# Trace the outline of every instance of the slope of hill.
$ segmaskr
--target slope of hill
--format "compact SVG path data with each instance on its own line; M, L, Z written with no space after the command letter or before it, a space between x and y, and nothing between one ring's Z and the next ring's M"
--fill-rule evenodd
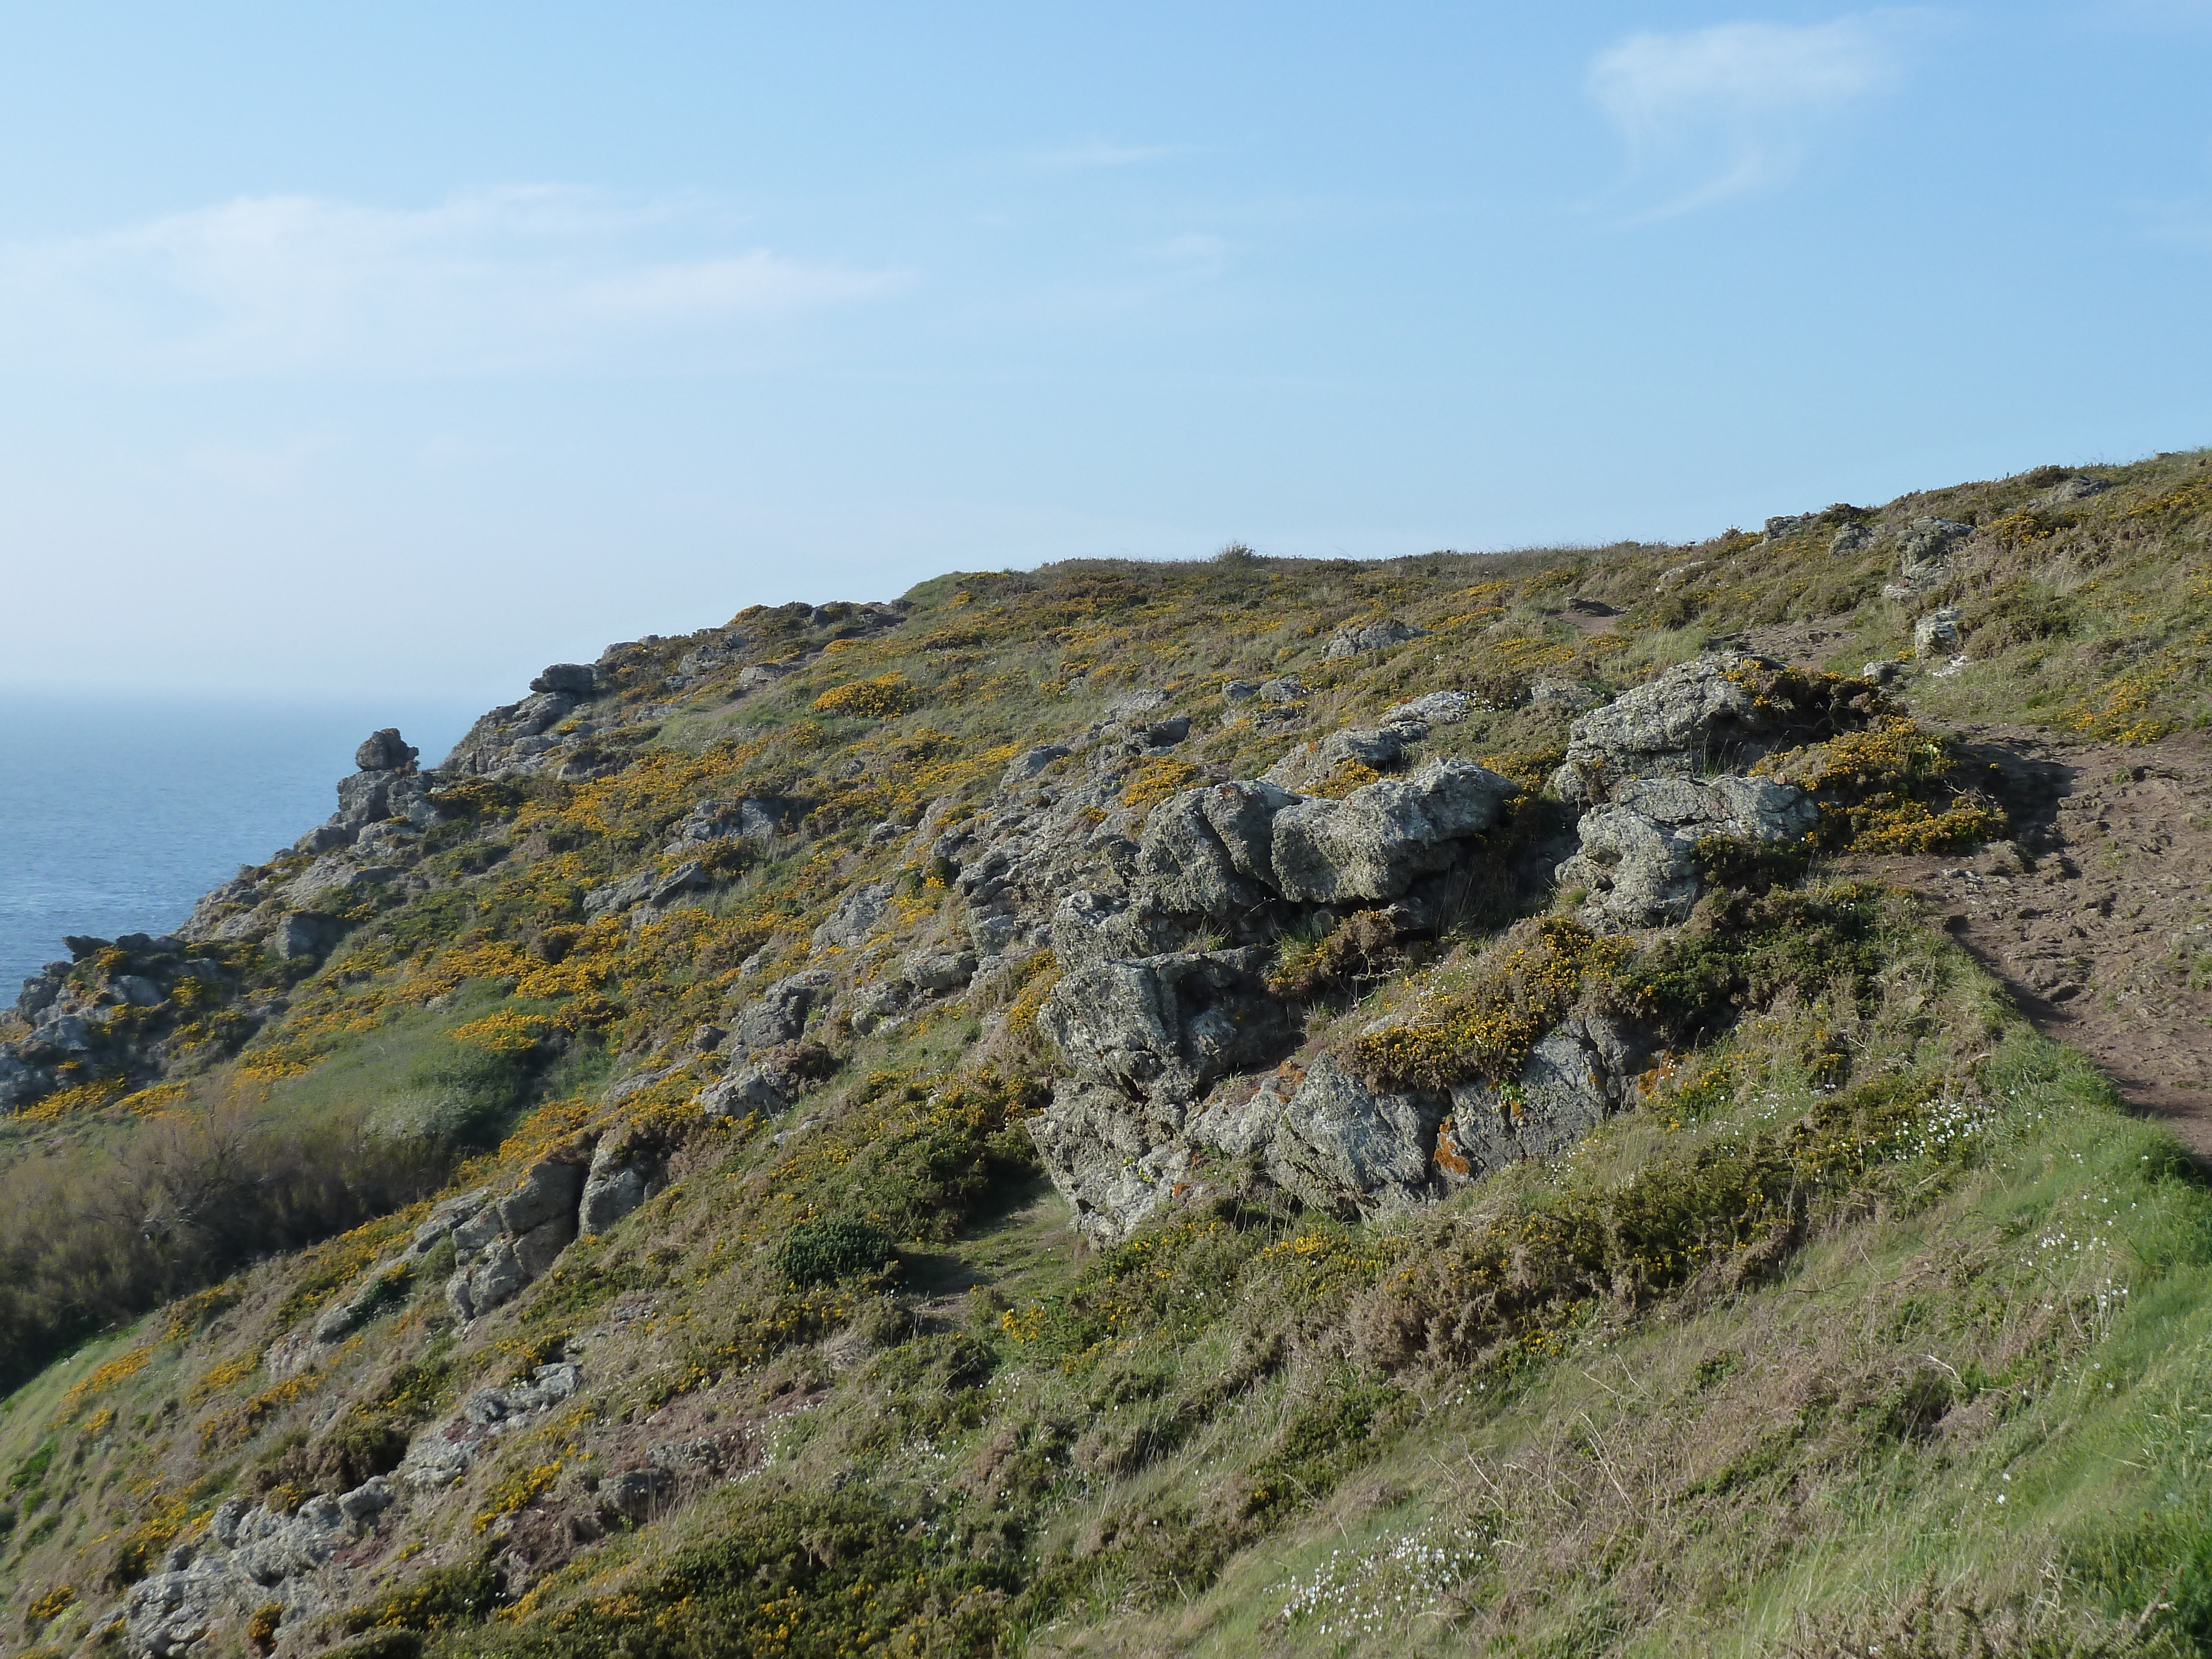
M2205 1486L2212 1204L2197 1167L2212 972L2202 726L2212 711L2212 465L2195 452L1786 517L1700 544L1350 562L1079 564L932 580L892 605L793 605L553 668L428 769L395 732L365 742L332 821L207 897L176 937L72 939L0 1039L0 1559L15 1646L54 1654L1932 1653L2193 1653L2212 1640L2212 1491Z

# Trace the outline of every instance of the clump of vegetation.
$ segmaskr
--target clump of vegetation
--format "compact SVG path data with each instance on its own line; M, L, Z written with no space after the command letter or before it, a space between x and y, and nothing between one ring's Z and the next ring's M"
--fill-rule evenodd
M823 692L811 704L814 712L823 714L883 720L904 715L918 705L915 691L902 675L893 672L866 681L854 681Z
M1535 1043L1565 1016L1588 984L1612 972L1627 953L1625 943L1597 935L1569 917L1544 917L1517 923L1468 969L1440 970L1408 1015L1352 1038L1345 1052L1350 1065L1380 1088L1443 1091L1468 1079L1504 1081L1516 1078Z
M1745 1012L1767 1008L1786 994L1830 993L1856 1006L1884 959L1881 936L1887 908L1878 888L1848 882L1808 890L1778 890L1758 895L1723 890L1699 899L1686 927L1656 939L1614 969L1596 993L1599 1001L1648 1026L1676 1045L1686 1045L1717 1032Z
M1279 945L1276 963L1267 976L1268 988L1279 995L1305 1002L1332 996L1355 996L1403 970L1406 955L1397 947L1397 926L1386 913L1365 908L1346 917L1334 929L1316 938L1303 933L1287 933Z
M778 1268L794 1285L809 1286L876 1275L883 1272L894 1260L895 1246L891 1239L866 1220L848 1215L811 1218L795 1224L784 1238L776 1253Z
M1822 813L1818 841L1826 848L1865 853L1965 852L2007 834L2008 818L2001 806L1977 788L1956 746L1906 718L1892 714L1863 729L1759 761L1752 770L1802 787L1815 799Z

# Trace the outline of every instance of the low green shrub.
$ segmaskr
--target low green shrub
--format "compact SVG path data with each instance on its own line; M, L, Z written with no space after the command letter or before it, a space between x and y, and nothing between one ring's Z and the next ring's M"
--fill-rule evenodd
M843 1215L812 1218L793 1225L776 1250L777 1267L793 1284L801 1286L826 1284L879 1273L894 1258L896 1247L891 1238L866 1220Z

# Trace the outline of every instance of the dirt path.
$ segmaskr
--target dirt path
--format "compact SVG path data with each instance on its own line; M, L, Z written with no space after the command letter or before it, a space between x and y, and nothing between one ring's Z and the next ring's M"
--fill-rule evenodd
M1993 774L2014 816L2025 861L2000 848L1968 859L1917 858L1863 861L1848 866L1918 890L1966 950L2003 981L2037 1028L2089 1054L2113 1078L2130 1106L2166 1120L2197 1155L2212 1163L2212 745L2194 733L2136 748L2061 744L2026 727L1966 728L1962 733Z

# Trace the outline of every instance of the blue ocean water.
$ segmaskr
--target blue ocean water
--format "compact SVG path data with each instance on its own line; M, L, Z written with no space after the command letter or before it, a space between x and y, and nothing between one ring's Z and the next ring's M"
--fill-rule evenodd
M98 699L0 690L0 1006L12 1003L19 982L46 962L65 957L62 935L165 932L183 921L197 897L250 862L261 862L335 810L337 780L353 770L352 750L374 728L397 725L428 764L443 757L479 710L456 706L359 702L248 702L157 696Z

